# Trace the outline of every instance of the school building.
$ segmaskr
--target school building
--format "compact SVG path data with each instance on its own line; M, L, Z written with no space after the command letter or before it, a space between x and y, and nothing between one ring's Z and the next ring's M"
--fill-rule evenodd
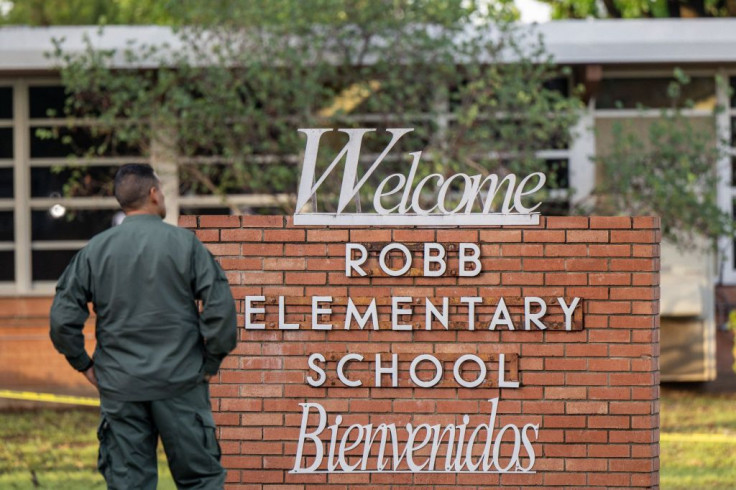
M54 64L45 54L52 50L52 39L65 38L67 49L82 50L85 33L104 49L124 49L130 38L144 44L178 43L170 28L155 26L109 26L100 39L96 37L97 27L0 27L0 340L0 388L89 395L93 392L53 349L48 338L48 312L56 280L75 252L92 236L113 225L120 213L116 202L109 194L109 184L119 164L148 162L161 171L171 223L176 223L181 215L232 213L216 195L195 193L180 176L182 166L219 164L216 157L178 159L165 151L142 155L132 147L113 156L101 155L84 160L89 195L65 196L64 185L75 170L69 144L44 136L44 129L56 128L72 142L71 152L81 154L94 142L89 130L95 120L70 121L62 116L65 96ZM611 145L613 123L626 120L643 131L670 103L666 91L676 67L692 78L683 95L696 103L684 112L695 127L713 131L713 140L736 146L736 19L659 19L655 20L554 21L537 26L557 64L572 67L571 76L562 86L584 85L587 105L569 146L541 151L541 157L563 163L576 202L591 194L599 177L590 157L605 152ZM736 306L736 256L732 239L722 238L723 259L701 252L680 253L666 245L662 250L661 353L662 380L703 381L716 377L716 331L725 313ZM732 213L736 196L735 158L728 157L717 165L721 181L717 192L722 209ZM285 196L232 193L230 202L244 211L275 207ZM718 105L727 109L718 113L712 128L713 112ZM86 334L91 344L94 337L91 328Z

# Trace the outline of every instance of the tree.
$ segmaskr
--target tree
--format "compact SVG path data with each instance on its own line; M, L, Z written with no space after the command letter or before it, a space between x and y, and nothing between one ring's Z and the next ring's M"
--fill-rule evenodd
M729 17L736 16L736 1L732 0L596 0L541 0L552 5L552 15L554 19L575 18L634 18L681 17Z
M0 25L24 25L39 26L62 25L132 24L176 24L178 17L175 2L158 0L14 0L5 2L8 6L6 13L0 8Z
M184 49L174 51L165 46L132 45L122 54L130 67L157 65L156 70L122 69L114 65L115 52L94 50L91 41L83 54L65 52L63 40L57 41L55 53L68 94L67 116L95 115L99 123L93 130L105 139L89 152L107 152L120 145L135 145L149 154L156 145L166 145L182 161L209 159L219 165L181 166L189 172L183 180L223 196L229 191L272 193L295 190L300 150L305 142L296 130L301 127L416 127L415 131L401 140L398 150L423 150L426 162L417 178L433 172L448 173L469 168L485 173L525 172L544 168L544 162L535 156L538 150L567 144L569 127L576 121L580 101L546 85L567 74L552 64L540 40L512 24L515 15L511 2L484 2L417 0L313 0L309 2L257 0L250 2L220 0L218 9L202 9L199 2L184 2L187 26L176 31ZM401 160L388 164L383 175L408 164ZM335 155L342 142L334 138L326 149ZM366 142L367 152L383 146L386 141Z
M720 209L717 197L718 165L725 155L727 142L716 141L715 116L724 108L716 108L706 128L696 128L687 116L683 115L683 109L692 108L693 101L682 98L683 87L691 81L681 70L676 69L668 91L672 106L661 111L660 117L651 119L646 132L631 126L632 120L618 121L612 127L612 143L609 151L595 156L595 160L602 174L594 193L594 205L586 209L596 214L657 215L661 217L664 237L681 246L692 246L698 236L708 238L715 248L718 237L734 235L734 223L731 215Z

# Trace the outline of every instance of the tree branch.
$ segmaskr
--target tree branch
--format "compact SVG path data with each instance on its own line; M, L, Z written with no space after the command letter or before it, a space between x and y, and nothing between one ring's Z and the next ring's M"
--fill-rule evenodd
M620 9L616 5L614 0L603 0L603 3L610 17L615 18L622 18L622 13Z

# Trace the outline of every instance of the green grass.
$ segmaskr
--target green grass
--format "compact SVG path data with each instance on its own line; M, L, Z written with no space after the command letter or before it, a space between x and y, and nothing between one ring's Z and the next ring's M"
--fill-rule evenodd
M105 489L104 481L96 468L98 444L96 434L99 416L97 410L77 410L57 411L47 410L0 413L0 489L29 489L42 488L58 490ZM159 450L159 489L176 489L166 465L165 456Z
M96 470L97 449L96 430L99 416L95 410L76 409L63 411L48 410L0 413L0 489L35 489L33 478L42 488L64 490L105 488L103 480ZM725 395L705 394L689 391L663 390L661 405L662 442L661 447L661 487L665 489L736 488L736 394ZM163 452L159 451L159 489L174 489Z
M736 394L723 395L705 394L689 391L663 391L661 406L661 485L662 489L693 489L712 488L733 489L736 485Z

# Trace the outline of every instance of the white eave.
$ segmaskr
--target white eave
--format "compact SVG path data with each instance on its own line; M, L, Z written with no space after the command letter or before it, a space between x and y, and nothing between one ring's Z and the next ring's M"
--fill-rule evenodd
M548 50L559 64L616 64L677 63L736 63L736 19L722 18L718 19L648 19L626 20L577 20L555 21L523 28L538 30L542 35ZM158 45L167 44L173 49L181 48L181 44L171 28L162 26L107 26L100 37L96 26L50 27L11 27L0 27L0 71L41 71L54 69L55 61L46 55L53 50L52 39L65 39L65 50L73 52L84 49L84 36L88 36L95 48L123 50L134 40L136 44ZM126 65L121 54L115 62L121 66Z
M118 66L126 65L122 53L133 41L138 45L150 45L159 46L167 44L175 48L182 44L170 27L160 26L108 26L101 30L96 26L65 26L43 27L9 26L0 28L0 71L20 71L53 70L57 65L57 61L48 56L54 49L54 40L63 40L63 50L74 53L84 51L86 37L95 49L116 50L118 54L113 61Z
M647 19L625 20L574 20L549 22L538 26L543 35L548 49L559 64L683 63L736 63L736 18L705 18L701 19Z

